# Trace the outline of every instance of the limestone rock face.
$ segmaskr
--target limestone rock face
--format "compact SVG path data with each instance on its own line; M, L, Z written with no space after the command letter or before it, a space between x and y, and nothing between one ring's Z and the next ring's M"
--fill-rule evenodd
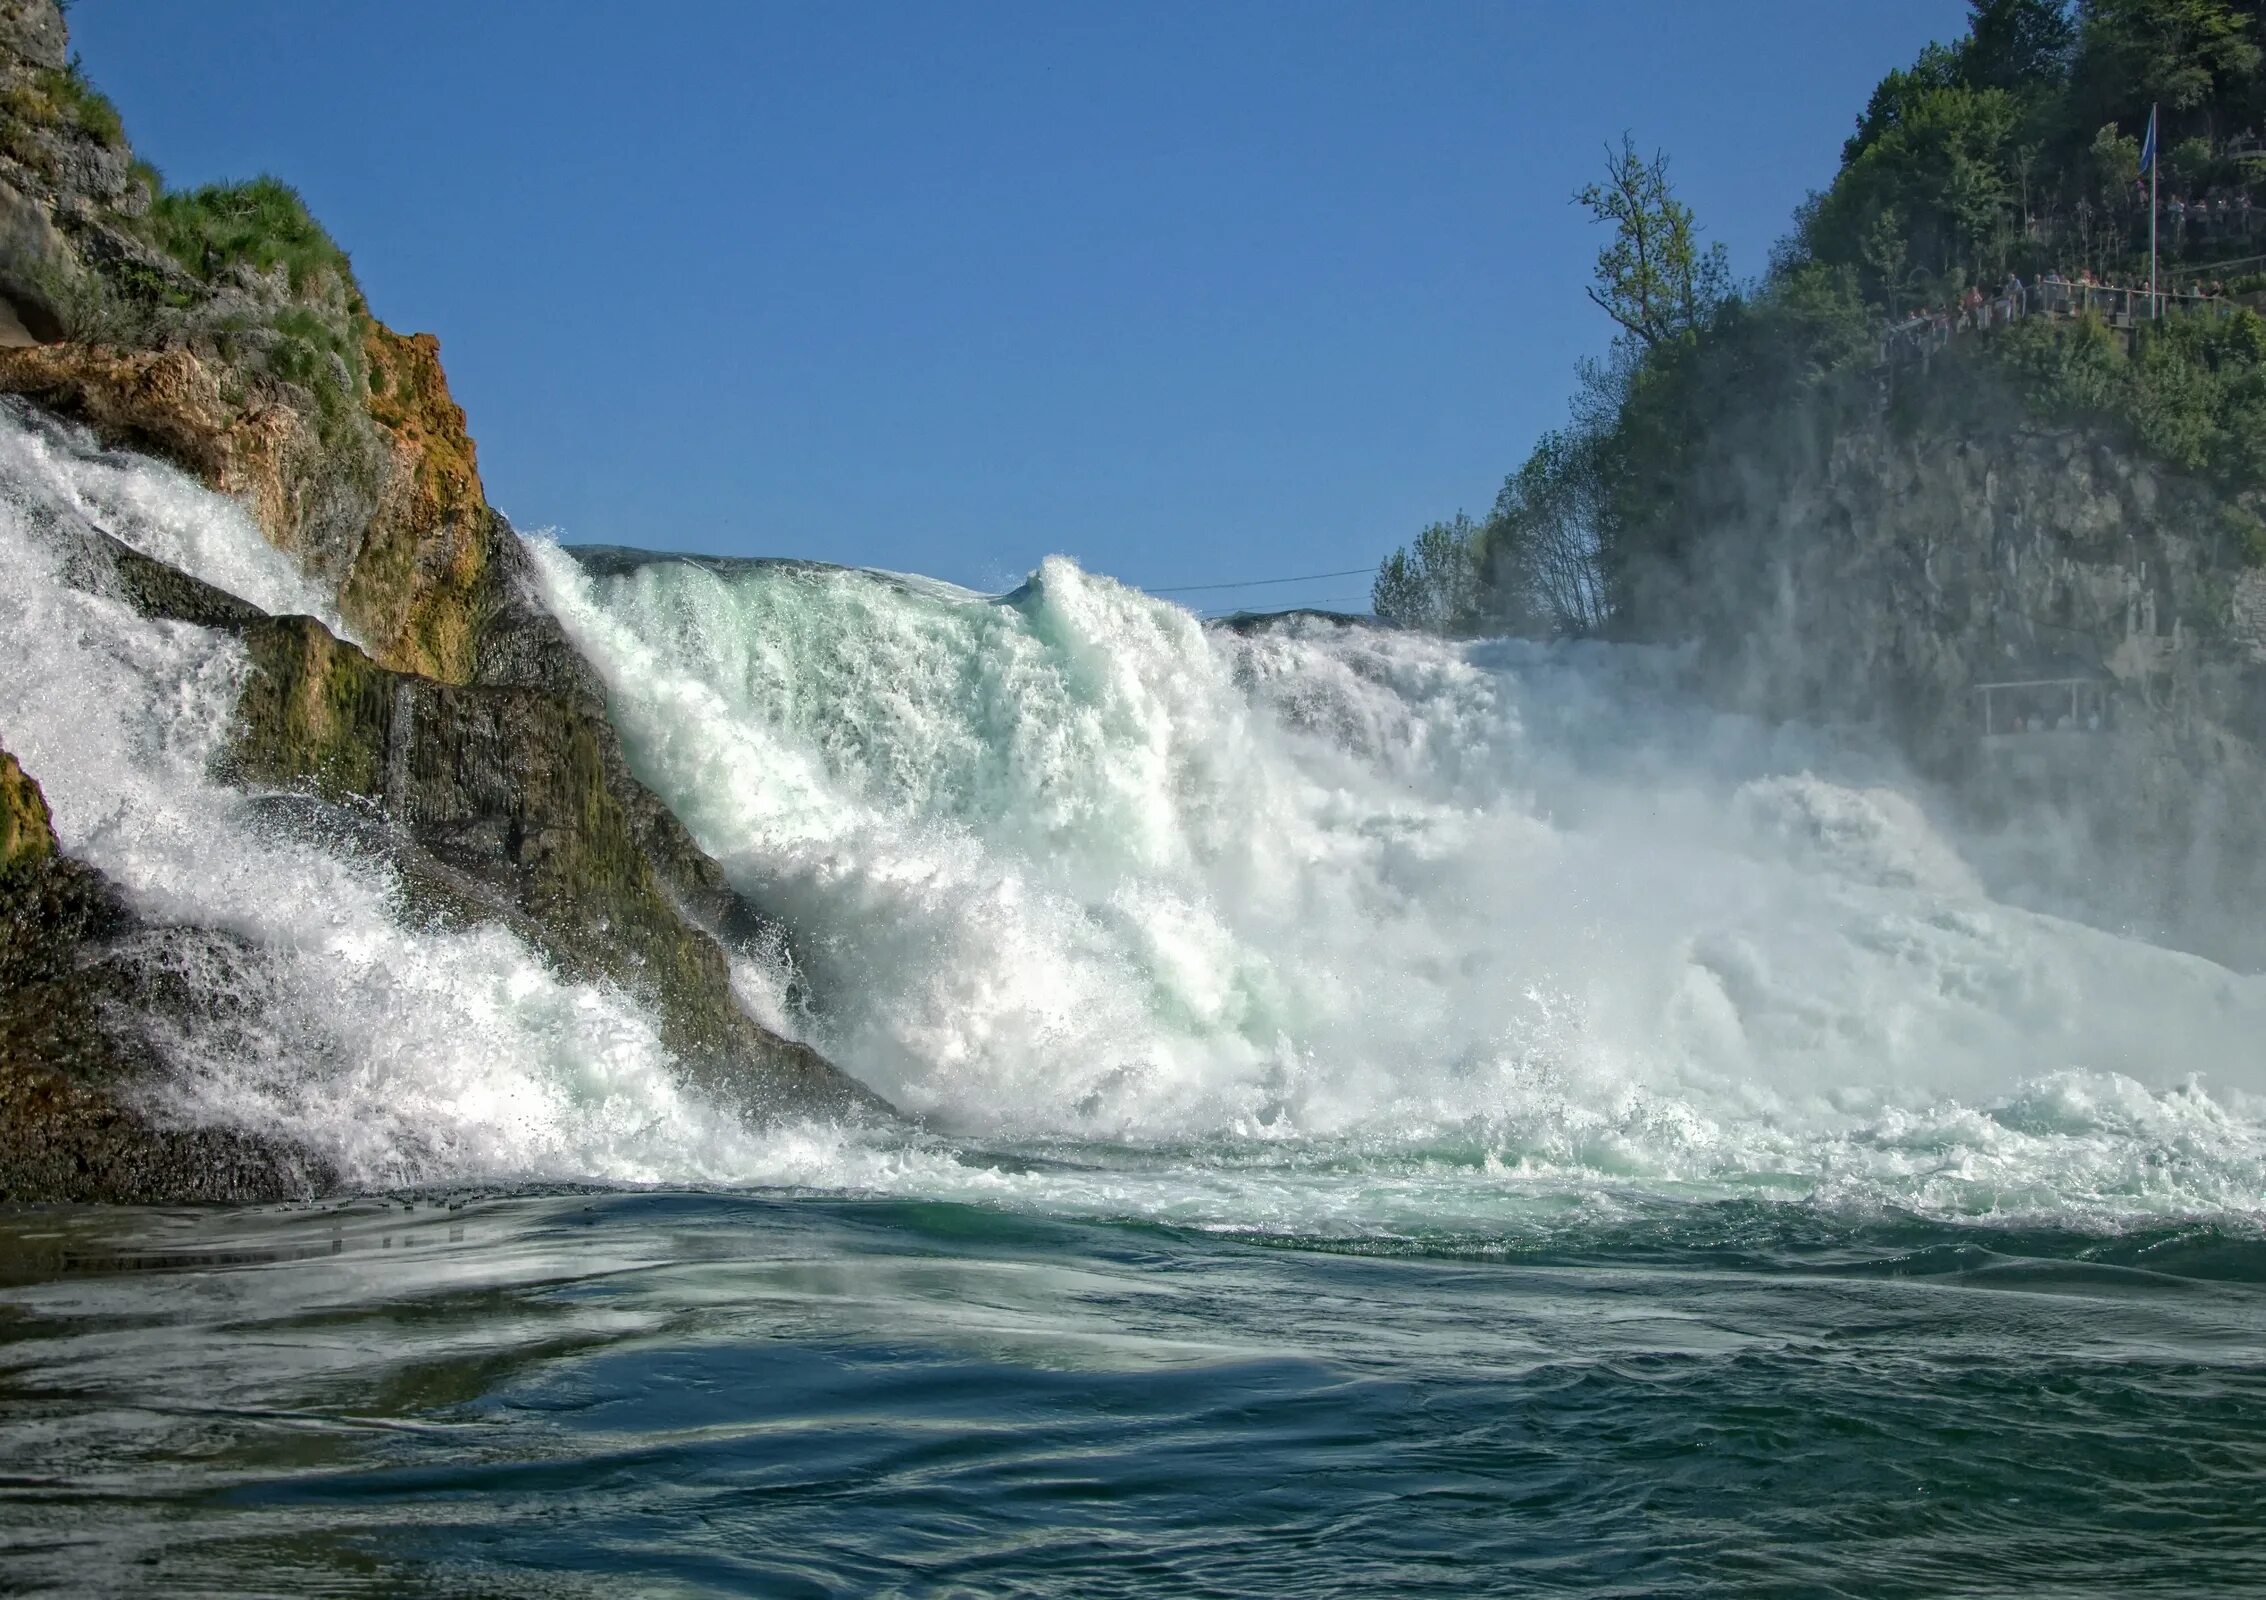
M299 418L280 406L245 407L226 400L214 372L189 350L124 351L64 343L0 352L0 391L22 395L49 411L87 423L110 444L170 459L216 489L250 504L264 531L287 528L291 519L283 462L303 431Z
M49 70L61 70L67 65L68 53L67 31L61 10L54 0L0 0L0 36L8 37L19 55L33 66Z
M115 111L59 59L64 22L51 0L8 0L0 6L0 295L43 348L5 352L0 387L94 426L110 442L163 455L249 505L266 535L335 593L340 611L385 665L456 683L475 675L485 621L520 608L520 596L489 571L512 534L486 503L463 414L450 397L433 336L396 334L372 317L344 258L284 190L157 201L146 172L138 171ZM200 217L265 208L272 239L199 235Z

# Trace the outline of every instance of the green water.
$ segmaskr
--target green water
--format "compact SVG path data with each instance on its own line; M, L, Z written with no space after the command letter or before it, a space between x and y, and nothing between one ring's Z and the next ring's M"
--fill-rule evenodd
M17 1593L575 1595L2242 1594L2266 1587L2266 1239L2197 1222L2100 1233L1826 1213L1805 1205L1603 1197L1506 1236L1306 1238L1036 1215L972 1204L783 1193L580 1192L369 1199L314 1209L189 1212L16 1211L0 1221L0 1587Z

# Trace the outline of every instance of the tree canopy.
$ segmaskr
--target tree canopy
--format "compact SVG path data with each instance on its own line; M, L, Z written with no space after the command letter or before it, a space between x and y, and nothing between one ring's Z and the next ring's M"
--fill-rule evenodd
M1505 484L1486 520L1437 522L1379 570L1377 611L1417 626L1569 634L1643 628L1637 576L1681 559L1693 529L1722 507L1727 467L1818 444L1805 433L1878 398L1882 327L1918 309L1946 307L1968 288L2055 270L2144 279L2150 219L2139 144L2151 105L2160 109L2161 193L2260 209L2244 250L2266 255L2266 160L2251 156L2266 125L2266 0L1970 0L1967 33L1884 75L1859 112L1832 183L1804 203L1761 277L1739 284L1673 187L1665 154L1642 155L1632 134L1606 150L1603 176L1573 195L1605 232L1586 293L1613 327L1611 355L1584 368L1571 420L1543 437ZM2248 310L2205 327L2168 324L2128 342L2085 327L2025 325L1980 343L2021 402L2051 416L2088 416L2123 426L2136 447L2246 486L2266 481L2266 324ZM2169 270L2206 273L2228 248L2217 234L2158 229ZM2266 558L2266 534L2250 531L2254 551Z

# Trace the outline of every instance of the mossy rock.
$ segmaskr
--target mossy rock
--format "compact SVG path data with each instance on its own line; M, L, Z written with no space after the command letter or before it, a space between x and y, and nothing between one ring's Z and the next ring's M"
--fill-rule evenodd
M0 873L26 869L52 856L57 848L51 816L39 786L26 774L14 756L0 749Z
M765 931L662 804L630 774L603 711L589 702L530 687L446 684L385 669L308 617L262 618L240 629L254 667L242 697L226 776L242 784L300 791L333 804L373 808L448 877L446 899L459 909L485 901L511 908L511 922L570 979L611 982L652 1006L664 1043L700 1084L738 1107L767 1115L798 1113L888 1114L886 1105L806 1047L771 1033L739 1009L721 938L750 939Z

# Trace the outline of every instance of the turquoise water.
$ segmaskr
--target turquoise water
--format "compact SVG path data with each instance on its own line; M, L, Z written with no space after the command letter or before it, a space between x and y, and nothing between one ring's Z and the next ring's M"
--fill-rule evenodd
M573 1192L367 1200L301 1211L14 1214L0 1220L0 1582L19 1593L573 1595L2239 1594L2266 1582L2266 1239L2197 1222L2102 1233L1835 1215L1802 1205L1561 1196L1547 1222L1506 1237L1318 1239L1035 1215L979 1205L792 1193Z

